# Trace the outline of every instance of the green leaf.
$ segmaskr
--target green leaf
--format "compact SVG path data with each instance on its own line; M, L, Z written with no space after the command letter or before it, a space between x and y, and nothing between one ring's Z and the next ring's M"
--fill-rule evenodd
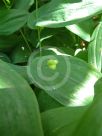
M21 9L29 9L32 4L34 4L34 0L16 0L14 3L14 8Z
M25 80L18 74L6 63L2 61L0 61L0 135L5 136L18 136L16 135L23 136L43 136L43 134L40 117L38 106L38 104L35 96L34 93Z
M57 54L41 56L42 57L36 57L36 52L31 55L28 66L28 73L32 81L36 85L43 89L47 93L51 96L56 100L62 104L68 106L74 106L85 105L92 101L94 94L94 85L97 80L101 77L101 73L99 73L84 61L74 57L68 56L64 55L66 54L62 54L56 50ZM56 59L58 63L56 66L56 69L52 70L48 65L48 61L55 59Z
M80 37L84 40L89 42L91 39L91 35L93 31L94 27L92 19L88 19L88 20L77 23L77 24L66 26L66 28Z
M45 4L41 7L38 10L37 14L36 15L36 11L32 12L29 16L28 22L28 26L33 29L38 26L43 27L61 27L78 23L78 22L89 18L96 14L98 14L102 12L102 2L99 0L72 0L53 0L47 4Z
M100 121L102 117L102 83L102 79L98 81L95 86L95 90L97 94L95 97L94 102L88 107L77 107L59 108L47 111L42 113L42 119L45 136L101 136L102 134L102 122Z
M28 13L27 12L23 10L12 9L6 10L7 9L3 10L0 10L0 21L1 19L0 24L0 35L6 35L11 34L16 31L20 29L26 22L27 21Z
M35 92L38 92L39 90L39 93L37 97L38 103L39 103L40 111L43 112L47 110L52 109L59 107L60 107L64 106L62 105L56 101L51 97L43 90L37 88L36 91L34 88Z
M86 107L77 107L71 108L73 107L66 107L68 108L62 107L64 108L58 108L44 112L40 115L42 115L42 119L43 125L45 136L75 136L77 135L72 135L75 128L77 128L77 126L84 114L88 108Z
M30 84L32 83L32 82L29 77L27 73L27 66L24 66L14 65L10 63L7 64L11 66L9 67L13 67L11 68L13 69L18 73Z
M102 59L102 22L100 22L98 26L96 28L92 36L92 40L89 44L88 49L88 62L99 71L101 71Z

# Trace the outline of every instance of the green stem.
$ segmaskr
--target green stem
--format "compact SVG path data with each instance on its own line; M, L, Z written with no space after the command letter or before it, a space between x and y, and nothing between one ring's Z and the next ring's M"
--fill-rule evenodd
M38 27L38 38L39 44L40 54L41 57L42 53L42 48L41 42L40 38L41 40L40 35L40 27Z
M30 52L32 52L32 51L28 42L22 30L20 30L20 32L26 44L28 49L29 49Z
M11 7L11 6L7 4L5 0L3 0L4 3L7 9L10 9Z
M40 38L41 40L40 35L40 27L37 28L38 32L38 39L40 52L40 57L41 55L42 50L41 43ZM36 0L36 20L38 20L38 0Z

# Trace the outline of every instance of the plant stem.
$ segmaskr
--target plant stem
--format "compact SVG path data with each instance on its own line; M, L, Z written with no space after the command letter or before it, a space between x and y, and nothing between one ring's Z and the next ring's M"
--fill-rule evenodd
M42 53L42 48L41 42L40 38L41 40L40 35L40 27L38 27L38 38L39 44L40 54L41 57Z
M40 57L41 55L42 50L41 43L40 38L41 40L40 35L40 27L37 28L38 32L38 39L40 52ZM36 20L38 20L38 0L36 0Z
M20 32L26 44L28 49L29 49L30 52L32 52L32 51L28 42L22 30L20 30Z
M11 7L11 6L7 4L5 0L3 0L4 3L7 9L10 9Z

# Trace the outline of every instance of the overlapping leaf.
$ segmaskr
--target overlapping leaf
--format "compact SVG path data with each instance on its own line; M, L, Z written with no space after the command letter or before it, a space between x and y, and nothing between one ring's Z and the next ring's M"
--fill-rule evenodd
M100 71L101 71L102 61L102 22L100 22L100 23L96 28L92 36L92 40L89 45L88 50L88 59L90 60L88 60L90 64Z
M7 35L12 33L18 30L19 29L26 23L28 15L27 11L23 10L11 9L8 10L4 9L2 10L0 10L0 35Z
M6 63L0 60L0 135L5 136L27 136L43 136L43 133L40 118L38 107L38 102L37 104L36 98L33 92L25 80L19 75Z
M87 136L101 136L102 134L102 122L100 121L102 118L102 84L102 80L101 80L95 85L96 93L98 90L98 92L94 100L93 104L88 107L84 107L64 108L59 108L47 111L42 113L42 119L44 128L45 136Z
M66 26L66 28L70 30L70 31L74 33L80 37L84 40L89 42L91 39L91 35L94 29L94 27L92 19L88 19L88 20L80 22L80 23L72 25Z
M54 109L58 107L62 107L64 105L62 105L55 100L50 96L43 90L36 88L36 90L34 91L38 92L39 90L39 93L37 97L38 103L39 103L40 111L42 112L46 111L50 109Z
M34 0L16 0L14 3L14 8L21 9L29 9L29 8L34 2Z
M89 108L85 107L77 107L71 108L73 107L66 107L68 108L62 107L64 108L58 108L44 112L42 114L42 118L44 129L45 136L76 136L75 134L73 135L74 130L76 129L78 124L83 116L87 110Z
M52 1L38 9L38 12L35 11L30 14L28 21L28 26L31 28L33 28L37 26L44 27L61 27L77 23L88 18L92 17L94 15L102 12L102 1L98 0L72 0L52 0Z
M85 62L81 60L74 57L62 55L47 55L40 57L35 58L35 52L30 58L28 69L29 75L30 77L34 83L34 84L38 86L44 90L51 96L62 104L67 106L71 105L72 106L84 105L92 101L94 94L94 85L97 80L101 77L101 74L99 73L89 65ZM49 59L51 63L49 65ZM56 61L57 63L55 64L54 62Z

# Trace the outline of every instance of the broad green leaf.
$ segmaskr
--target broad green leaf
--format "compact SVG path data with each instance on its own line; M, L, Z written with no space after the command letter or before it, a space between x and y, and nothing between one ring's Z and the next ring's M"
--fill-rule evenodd
M56 100L62 104L68 106L74 106L85 105L92 101L94 94L94 85L97 80L101 77L101 74L99 73L93 68L85 62L84 61L74 57L70 56L66 56L65 54L61 54L60 52L56 51L56 53L52 55L47 55L39 57L36 57L36 53L33 53L30 58L28 66L28 73L32 81L36 85L43 89L47 93L51 96ZM51 60L55 60L58 62L54 68L53 70L52 67L48 65L48 61ZM54 62L53 65L55 65Z
M10 63L7 64L10 65L12 68L13 69L18 73L30 84L32 83L32 82L29 77L27 73L27 66L24 66L14 65Z
M44 112L40 115L42 115L42 119L43 125L45 136L75 136L77 135L72 135L74 130L76 129L79 122L80 122L81 118L83 118L85 112L87 111L88 107L77 107L71 108L73 107L66 107L68 108L62 107L64 108L58 108Z
M95 89L97 90L95 90L97 94L93 104L92 105L84 115L82 119L79 123L77 128L74 132L73 135L76 136L87 136L85 135L90 136L101 136L102 134L102 123L101 121L102 117L102 113L101 115L102 111L102 80L102 79L98 81L101 82L101 84L99 83L96 84Z
M88 62L94 67L98 70L101 71L102 59L102 22L100 22L98 26L96 28L92 36L92 40L89 44L88 49Z
M42 113L43 129L44 127L45 136L101 136L102 134L102 121L101 123L102 115L102 79L98 81L95 86L95 90L97 94L95 97L94 102L88 107L83 107L59 108L47 111Z
M24 10L10 9L9 10L5 9L6 10L0 10L0 35L6 35L11 34L16 31L20 29L26 22L27 21L28 13L25 11Z
M16 0L14 3L14 8L21 9L29 9L32 4L34 4L34 0Z
M18 74L6 63L2 61L0 61L0 135L5 136L43 136L43 134L40 117L37 101L33 91L32 90L29 86L27 82Z
M32 12L29 16L28 22L28 26L33 29L38 26L43 27L61 27L69 25L75 24L81 21L89 18L96 14L98 14L102 12L102 1L98 0L72 0L53 0L47 4L45 4L41 7L39 8L37 14L36 11Z
M93 31L94 27L94 25L92 19L88 19L88 20L77 23L77 24L66 26L66 28L80 37L84 40L89 42L91 39L91 35Z

